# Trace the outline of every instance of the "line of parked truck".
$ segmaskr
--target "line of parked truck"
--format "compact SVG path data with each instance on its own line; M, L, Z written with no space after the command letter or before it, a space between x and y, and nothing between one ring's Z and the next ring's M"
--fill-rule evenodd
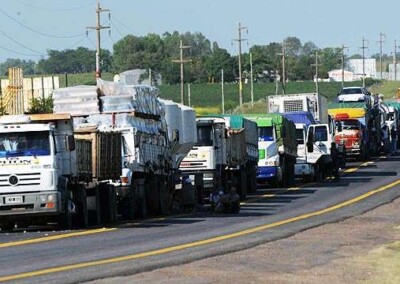
M61 228L84 227L90 224L111 223L120 219L127 220L167 214L177 208L194 208L211 200L213 194L228 193L233 187L242 200L257 190L257 184L267 183L275 187L291 186L299 178L305 181L322 181L325 177L337 174L345 165L347 158L357 156L361 159L367 159L370 154L379 154L383 149L385 139L384 126L398 129L400 103L384 103L381 98L375 101L371 96L361 102L329 103L323 95L316 93L306 93L268 97L266 113L244 115L220 114L197 117L194 109L171 101L160 99L157 88L149 86L137 86L99 80L97 86L79 86L53 90L54 114L28 114L6 115L0 117L0 225L3 230L13 229L15 225L26 226L32 223L55 223Z

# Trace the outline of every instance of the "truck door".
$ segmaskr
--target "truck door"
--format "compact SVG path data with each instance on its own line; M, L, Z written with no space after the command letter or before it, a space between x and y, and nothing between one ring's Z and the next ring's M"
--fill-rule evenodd
M330 149L332 140L330 136L329 128L329 124L320 124L318 125L311 125L308 127L307 142L307 160L313 163L317 162L321 156L326 155L330 155Z

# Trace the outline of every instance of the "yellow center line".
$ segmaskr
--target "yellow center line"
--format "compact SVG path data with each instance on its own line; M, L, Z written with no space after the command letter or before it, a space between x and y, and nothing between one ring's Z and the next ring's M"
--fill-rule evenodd
M5 248L24 245L37 243L56 240L73 237L82 236L100 233L109 232L117 229L115 228L103 228L101 229L97 229L78 232L69 233L65 234L61 234L52 236L42 237L33 239L17 241L13 242L5 243L0 243L0 248Z
M63 266L44 269L12 275L0 277L0 281L8 281L32 277L44 275L53 273L62 272L78 269L132 260L159 255L181 250L202 246L214 243L239 237L255 233L276 227L318 216L337 210L363 200L371 196L389 189L400 184L400 180L396 181L346 201L327 208L305 214L284 220L259 226L229 234L223 235L189 243L168 247L161 249L118 257L110 258L67 265Z

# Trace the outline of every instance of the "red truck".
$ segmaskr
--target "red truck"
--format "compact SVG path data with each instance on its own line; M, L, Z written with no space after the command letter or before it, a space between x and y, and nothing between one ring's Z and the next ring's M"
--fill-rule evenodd
M344 145L346 150L346 157L356 157L360 159L365 159L367 154L366 145L364 137L364 126L359 119L355 118L351 118L348 113L338 113L335 115L335 119L337 131L335 137L335 142L339 145Z

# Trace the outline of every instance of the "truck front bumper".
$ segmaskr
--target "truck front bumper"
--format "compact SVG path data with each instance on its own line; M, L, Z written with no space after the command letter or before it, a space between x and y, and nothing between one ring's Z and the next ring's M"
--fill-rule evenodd
M11 217L34 216L38 216L55 215L61 212L61 196L60 192L56 191L50 191L48 192L44 192L13 194L0 194L0 218L3 216Z
M278 172L278 168L276 167L270 166L272 167L258 167L257 174L257 179L261 180L265 180L274 178L277 176Z

